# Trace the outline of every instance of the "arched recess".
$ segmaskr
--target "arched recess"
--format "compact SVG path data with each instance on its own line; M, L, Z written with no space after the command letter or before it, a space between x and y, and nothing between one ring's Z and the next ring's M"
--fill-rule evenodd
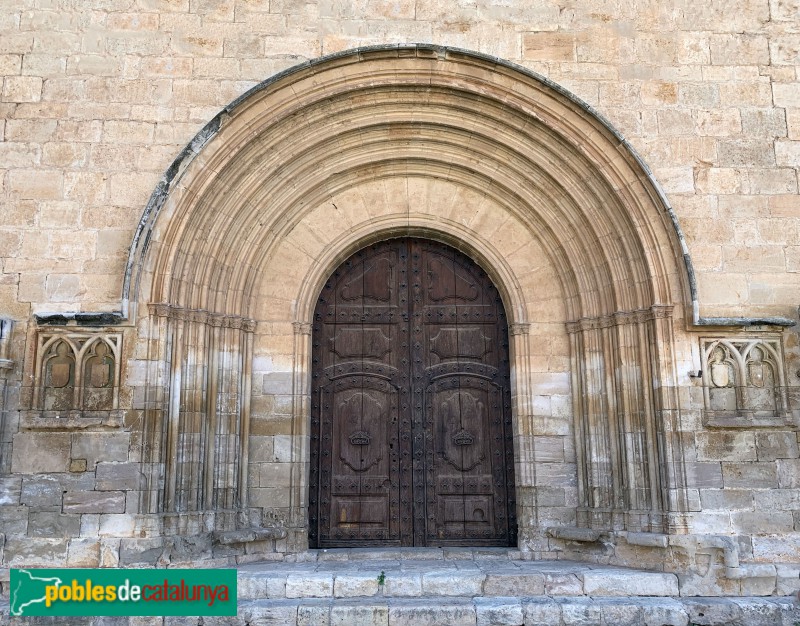
M515 421L521 442L532 414L524 337L531 322L525 272L504 261L505 254L535 242L555 272L570 344L570 369L577 466L577 525L595 528L680 531L684 499L680 449L675 435L677 412L673 323L690 300L687 268L673 216L651 175L625 141L587 106L552 83L515 65L461 50L419 45L359 49L304 64L264 82L227 107L186 148L154 192L132 246L123 300L130 316L138 318L144 338L139 356L146 363L143 457L151 477L142 510L153 512L230 511L250 520L256 507L247 497L252 360L260 329L294 323L292 346L276 347L269 362L290 372L286 385L297 449L293 445L288 509L301 516L307 455L308 321L326 273L369 240L400 234L437 238L478 256L502 293L514 337ZM285 273L278 277L269 273L279 257Z

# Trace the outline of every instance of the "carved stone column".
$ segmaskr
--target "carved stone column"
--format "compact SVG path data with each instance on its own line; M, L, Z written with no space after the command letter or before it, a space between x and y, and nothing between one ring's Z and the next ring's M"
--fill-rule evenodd
M254 321L237 316L224 315L161 304L151 305L150 330L150 347L144 434L144 467L149 481L142 503L144 512L171 513L215 512L215 530L226 531L248 522L247 472L249 447L250 398Z
M512 394L512 414L516 417L515 440L515 462L517 514L520 545L528 546L533 540L538 524L536 486L536 472L533 417L533 390L531 382L530 345L530 323L514 323L509 326L510 355L512 371L516 371L516 376L512 376L513 383Z
M294 334L292 396L292 440L290 506L290 522L293 532L289 539L295 543L294 549L302 550L308 548L308 485L309 465L310 385L309 369L311 354L311 344L312 324L308 322L295 322L293 326Z
M626 312L568 323L573 363L573 393L578 471L578 525L596 529L663 532L669 529L678 530L680 522L669 515L682 513L685 487L680 446L676 438L678 411L676 392L671 307L654 305L651 309Z
M10 341L13 323L10 319L0 319L0 475L10 472L10 443L12 435L6 408L7 398L8 379L14 366L14 361L9 358L10 352Z

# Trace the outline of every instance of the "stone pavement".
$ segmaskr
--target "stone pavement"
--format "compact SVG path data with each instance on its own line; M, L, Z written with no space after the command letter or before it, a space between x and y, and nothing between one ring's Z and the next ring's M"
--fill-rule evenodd
M753 597L719 598L681 596L678 577L672 574L568 561L525 561L524 554L512 549L341 549L310 551L299 556L298 562L264 562L240 566L238 582L239 609L237 618L132 618L128 620L101 618L64 621L69 624L145 626L151 624L167 626L227 625L268 626L724 626L798 626L800 611L794 597ZM13 625L53 623L52 619L14 618ZM7 604L0 611L0 624L8 621Z
M380 626L558 626L562 625L667 626L715 625L795 626L800 617L794 598L763 597L737 598L711 598L681 597L678 578L673 574L565 561L529 561L514 549L412 549L408 550L339 549L308 552L306 562L247 565L239 568L239 620L254 625L328 626L338 624Z

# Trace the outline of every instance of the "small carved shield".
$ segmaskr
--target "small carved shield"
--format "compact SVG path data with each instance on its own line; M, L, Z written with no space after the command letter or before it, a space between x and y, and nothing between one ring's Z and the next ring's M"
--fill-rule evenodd
M71 363L55 363L51 365L49 386L56 388L62 388L68 386L70 382L72 365Z
M730 384L730 378L728 365L725 363L715 362L711 364L711 380L715 387L728 387Z
M91 365L90 383L92 387L101 388L108 386L111 379L111 365L107 363L102 362Z
M752 362L748 364L748 372L751 385L758 388L763 388L765 383L764 366L763 362Z

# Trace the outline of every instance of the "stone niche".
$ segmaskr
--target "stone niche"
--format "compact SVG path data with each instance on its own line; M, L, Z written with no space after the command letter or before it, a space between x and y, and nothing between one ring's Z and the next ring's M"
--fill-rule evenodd
M717 427L750 428L762 426L790 426L794 424L789 404L782 343L778 336L765 337L720 336L701 338L700 343L703 368L701 373L704 398L704 421L707 426Z
M122 332L118 329L41 328L36 331L35 342L35 355L32 362L33 385L30 391L30 410L23 412L21 427L58 428L85 427L96 425L117 426L122 425L122 413L120 409L120 385L122 346Z

